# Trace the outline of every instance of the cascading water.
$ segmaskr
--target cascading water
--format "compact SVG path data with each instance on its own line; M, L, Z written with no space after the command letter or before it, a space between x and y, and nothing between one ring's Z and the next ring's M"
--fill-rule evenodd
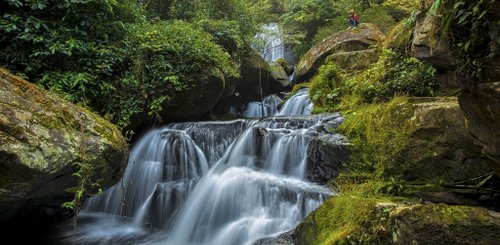
M256 48L260 51L262 57L268 62L274 62L280 58L284 58L285 52L285 46L283 42L283 34L278 24L279 23L270 23L262 27L263 31L259 34L255 38L261 41L259 41Z
M313 104L309 98L309 90L306 88L299 91L286 102L280 110L278 114L276 115L280 116L284 116L291 115L289 116L302 115L308 115L312 114Z
M239 120L224 122L204 122L172 124L164 128L151 131L139 141L130 154L128 167L122 181L109 189L104 194L87 200L79 217L80 224L75 237L71 231L63 242L82 244L250 244L261 238L278 235L292 229L304 218L332 194L327 188L309 181L308 176L316 170L309 160L310 143L325 136L336 138L336 142L344 142L343 136L330 133L331 129L337 127L342 120L340 114L311 116L266 118L259 120ZM311 113L307 108L298 109L294 106L286 112L301 113ZM300 105L308 107L307 102Z
M307 88L303 88L305 89L300 90L294 95L289 98L283 105L281 109L277 110L279 105L282 101L277 95L273 95L269 96L264 99L264 103L258 102L250 102L245 113L245 117L250 118L257 118L269 116L286 116L307 115L311 115L313 106L312 102L309 98L309 93Z
M276 95L270 95L263 100L263 104L262 102L250 102L247 107L247 109L245 113L245 117L250 118L257 118L271 116L276 115L278 112L278 105L283 101Z

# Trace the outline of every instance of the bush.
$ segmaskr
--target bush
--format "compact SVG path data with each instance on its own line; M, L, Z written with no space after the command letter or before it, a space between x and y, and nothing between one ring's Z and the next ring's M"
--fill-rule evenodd
M371 65L369 69L358 75L346 79L345 84L350 92L360 94L366 102L379 101L386 101L396 95L423 96L432 96L437 88L437 83L435 77L436 70L431 66L424 63L414 58L406 58L388 49L384 49L378 62Z
M227 77L237 77L238 73L228 54L218 45L213 42L210 35L189 23L178 21L163 21L150 24L144 23L131 25L127 36L124 42L128 50L130 50L129 57L130 67L122 78L112 84L116 91L104 92L104 101L117 101L113 104L103 104L104 111L109 114L114 114L113 118L122 125L126 125L131 115L129 111L137 112L146 110L150 115L160 111L181 92L186 91L202 86L203 82L223 74ZM122 98L121 91L126 91L127 95Z
M334 108L341 94L342 84L341 85L342 79L340 72L340 69L335 63L331 62L320 67L316 76L311 80L310 89L310 97L314 104L314 112L325 112L330 111Z

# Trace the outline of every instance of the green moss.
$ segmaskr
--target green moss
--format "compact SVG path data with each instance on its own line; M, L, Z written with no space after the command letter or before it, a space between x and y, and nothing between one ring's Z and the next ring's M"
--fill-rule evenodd
M352 234L359 232L364 229L366 224L376 215L375 210L375 205L382 200L371 198L360 198L350 196L346 193L328 200L319 208L310 215L301 223L297 229L297 236L298 244L337 244Z
M351 111L347 114L344 122L338 129L348 136L351 142L354 151L352 163L348 166L352 169L358 169L372 171L376 171L382 175L389 173L392 169L397 168L398 154L407 147L411 135L416 129L416 123L412 118L414 114L415 106L405 97L396 97L389 102L365 105Z
M288 75L292 75L293 71L293 67L291 66L290 65L285 59L281 58L280 58L275 61L275 62L279 64L279 65L283 67L283 68L287 74Z

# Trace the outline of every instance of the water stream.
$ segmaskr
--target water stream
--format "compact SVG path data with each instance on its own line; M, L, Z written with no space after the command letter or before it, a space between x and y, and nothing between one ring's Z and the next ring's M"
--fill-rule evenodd
M250 244L265 237L275 236L292 229L327 198L333 194L330 190L309 180L308 176L314 167L309 159L311 141L326 136L335 138L342 143L343 136L331 133L331 128L337 127L343 119L339 114L306 116L311 112L311 104L305 103L308 90L304 90L285 103L280 111L275 108L270 108L269 115L276 114L281 116L255 120L245 119L221 122L193 122L172 124L149 132L134 147L130 154L128 166L121 182L110 188L103 194L87 200L79 217L79 226L75 236L70 230L64 235L63 243L94 244ZM302 115L292 117L286 115Z

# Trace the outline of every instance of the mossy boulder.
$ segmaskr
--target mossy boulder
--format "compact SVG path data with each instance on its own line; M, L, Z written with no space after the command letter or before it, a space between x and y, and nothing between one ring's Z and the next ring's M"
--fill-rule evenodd
M270 63L271 70L271 74L274 79L281 84L282 87L285 88L289 86L290 84L289 79L287 73L281 64L280 64L276 62L272 62L274 63Z
M0 68L0 137L0 218L2 222L10 218L28 215L32 211L49 206L56 209L65 201L70 201L75 194L66 190L77 186L78 178L71 175L77 170L73 164L83 162L91 164L95 170L91 180L98 182L104 188L116 183L125 167L125 159L128 146L124 138L115 126L90 111L61 99L52 93L11 74Z
M333 62L337 64L340 68L349 72L355 71L359 71L367 69L373 63L377 62L379 56L379 52L375 49L369 49L365 50L346 52L341 52L330 55L326 60L326 63Z
M357 29L353 30L347 30L336 33L326 38L322 41L314 46L301 58L296 67L294 83L297 83L305 81L312 77L328 56L335 53L357 51L368 49L372 45L382 42L385 38L385 36L375 25L367 23L361 23Z
M453 206L433 203L417 204L393 202L392 198L366 198L341 194L340 196L331 198L305 219L292 234L293 242L298 245L305 244L496 244L500 237L500 218L498 214L479 207L461 206Z
M491 170L486 159L481 156L481 149L475 144L475 139L467 132L464 116L455 97L440 97L436 98L395 98L391 102L371 105L359 108L346 115L346 119L339 129L346 134L354 147L353 165L359 164L369 169L373 168L380 176L402 176L406 181L443 182L448 183L465 180L486 174Z
M280 58L275 61L275 62L281 65L285 71L287 75L288 76L292 75L294 71L294 69L284 58Z

